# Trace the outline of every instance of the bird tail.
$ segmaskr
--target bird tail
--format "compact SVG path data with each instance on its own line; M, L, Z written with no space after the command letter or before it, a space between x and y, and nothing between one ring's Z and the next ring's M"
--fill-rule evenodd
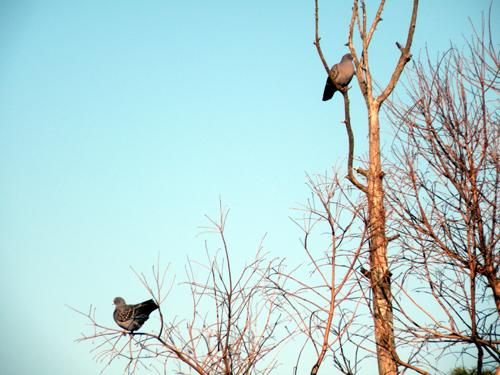
M337 91L335 86L328 76L325 86L322 100L325 101L330 100L333 96L336 91Z
M159 307L153 299L140 303L136 308L136 310L139 314L149 316L149 314L159 308Z

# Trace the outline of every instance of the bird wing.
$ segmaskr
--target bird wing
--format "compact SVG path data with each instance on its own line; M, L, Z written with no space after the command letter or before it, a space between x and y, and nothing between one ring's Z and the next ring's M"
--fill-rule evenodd
M116 308L113 314L113 317L116 323L122 328L130 331L134 329L134 310L133 306L129 305L125 305Z
M335 64L331 69L330 72L329 77L331 80L332 78L335 83L339 74L339 64Z
M150 313L157 309L158 309L158 305L153 300L149 300L135 305L126 305L117 307L114 312L113 316L116 323L121 327L127 330L131 331L135 331L139 329L149 317Z
M354 68L351 62L347 61L348 62L343 62L339 64L336 73L335 81L338 85L343 87L347 86L350 82L354 74Z
M333 82L337 80L338 74L339 76L338 64L335 64L331 69L328 77L327 78L325 86L322 101L326 101L332 98L337 89L334 83ZM332 81L332 77L333 79L334 81Z
M126 305L116 309L115 312L114 316L116 321L119 322L126 322L134 318L134 306Z
M145 315L149 316L150 313L157 309L158 309L158 305L153 301L155 300L150 299L150 300L140 303L134 306L135 310L135 316L141 315Z

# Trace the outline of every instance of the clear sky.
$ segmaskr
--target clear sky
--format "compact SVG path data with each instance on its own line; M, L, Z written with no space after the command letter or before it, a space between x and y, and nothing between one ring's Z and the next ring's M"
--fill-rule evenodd
M65 307L65 303L85 310L92 303L104 323L111 324L112 298L119 294L134 302L147 296L128 266L147 272L158 256L183 280L186 256L204 261L204 236L198 236L205 214L216 215L219 197L231 209L227 230L236 258L251 257L262 235L267 232L266 249L276 256L287 256L291 265L304 261L299 240L301 233L290 220L291 210L308 197L304 174L322 172L345 163L346 139L342 125L342 104L337 96L332 102L321 102L325 73L313 45L313 0L195 1L0 0L0 278L2 335L0 357L2 373L12 375L97 374L101 368L88 352L92 346L73 342L86 327L83 320ZM463 36L470 35L468 16L477 21L490 0L422 0L413 48L415 55L427 46L432 56L447 48L451 40L462 46ZM387 1L387 12L377 32L372 57L376 77L383 83L397 59L396 40L402 41L411 1ZM331 65L344 54L351 1L322 1L321 29L323 48ZM352 114L360 153L365 149L363 111ZM352 102L361 106L357 83L353 82ZM493 30L498 38L498 23Z

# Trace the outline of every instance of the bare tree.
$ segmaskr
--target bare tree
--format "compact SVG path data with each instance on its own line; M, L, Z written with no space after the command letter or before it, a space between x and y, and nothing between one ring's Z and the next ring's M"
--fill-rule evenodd
M415 29L419 0L414 0L404 45L396 44L400 50L400 54L388 83L377 92L370 68L370 46L374 33L382 18L382 14L386 5L384 0L380 0L374 17L369 26L367 19L367 6L365 0L354 0L348 33L347 44L354 60L357 80L365 101L368 114L367 122L369 146L369 155L366 169L353 167L354 153L354 137L350 121L348 95L346 90L339 90L343 93L345 105L345 121L349 142L348 167L348 178L354 186L366 195L370 269L368 273L371 284L374 328L379 374L394 375L398 372L398 365L409 366L406 362L402 361L396 353L394 332L391 281L387 253L388 238L386 228L386 213L384 205L384 191L381 150L379 114L382 106L394 89L406 65L411 58L410 50ZM316 37L315 45L326 71L329 72L329 65L326 61L320 45L320 39L318 29L318 0L315 0ZM355 43L355 33L361 42L361 53L359 53ZM356 178L354 170L367 181L363 183Z
M303 232L303 247L308 260L309 272L304 278L304 267L289 271L281 260L266 260L260 244L254 259L237 272L232 262L225 232L227 212L221 209L219 217L206 229L219 235L220 250L204 265L188 261L187 282L192 300L192 316L179 320L174 317L165 318L163 308L170 294L158 266L154 268L152 284L142 273L137 276L160 306L160 327L155 333L139 332L133 334L101 325L96 319L94 310L84 314L94 329L79 340L94 342L96 358L109 364L119 358L127 359L125 372L134 373L141 367L151 367L160 373L175 365L178 373L219 374L269 374L277 368L276 348L298 332L306 340L297 360L296 373L305 346L312 348L313 357L308 357L311 375L316 375L327 358L343 374L355 375L366 358L377 358L379 374L390 375L412 371L422 374L439 373L430 360L436 353L470 355L476 357L478 373L486 366L500 364L499 336L500 295L498 240L499 133L498 96L499 57L493 41L484 37L485 31L476 32L465 53L453 47L435 64L428 58L413 65L404 99L398 102L389 98L411 56L410 52L418 9L418 0L414 0L404 46L396 43L401 53L387 84L380 87L372 76L369 61L371 42L385 7L385 0L380 0L369 26L365 0L354 0L346 43L353 57L359 86L368 112L367 125L369 145L368 159L362 168L354 168L354 135L351 123L348 88L338 88L343 96L349 152L347 156L347 183L336 176L307 177L312 196L300 210L302 217L293 219ZM386 172L382 168L380 129L380 111L387 102L388 114L398 131L392 159L388 158ZM316 48L326 70L330 71L320 46L318 0L315 0ZM388 254L388 243L399 244L394 254ZM294 321L294 327L280 325L290 320ZM362 44L357 50L355 40Z
M323 362L328 356L336 368L344 374L355 374L365 354L352 355L367 337L365 327L356 321L365 309L365 297L359 285L361 275L357 269L366 259L367 230L362 201L358 200L358 194L346 188L338 176L319 175L315 177L308 177L308 185L312 193L311 197L304 206L297 209L299 217L293 219L303 233L302 245L309 263L295 270L287 271L285 267L275 269L275 273L271 275L276 289L282 294L281 305L295 323L300 334L307 339L304 345L311 344L314 357L307 356L306 361L311 361L310 375L317 374ZM299 354L296 366L296 372L302 357Z
M267 285L270 271L280 266L277 259L266 261L260 244L254 259L237 273L232 264L228 244L224 234L227 212L221 208L220 216L215 220L209 218L210 226L203 229L218 234L222 248L214 255L208 255L209 263L204 265L189 260L187 270L188 280L185 284L189 289L192 300L191 315L180 320L165 313L163 307L176 302L167 299L173 284L165 285L166 270L159 273L159 265L153 268L152 284L144 274L136 274L149 294L153 297L159 306L160 316L159 328L151 333L143 331L131 333L112 327L107 327L98 322L93 307L88 313L75 310L90 320L92 332L84 334L78 341L93 342L95 359L108 365L120 358L126 359L125 373L135 373L141 368L152 369L158 373L171 373L173 367L180 374L196 373L201 375L214 374L269 374L277 367L276 350L290 335L279 326L283 322L276 303L277 296L269 292L275 290Z
M398 135L394 148L395 162L391 164L389 200L394 216L393 229L398 232L401 251L398 257L399 266L406 268L405 275L397 282L402 301L398 306L398 317L408 341L439 345L445 353L455 352L476 358L478 374L482 373L485 364L498 366L500 362L499 318L500 314L500 256L498 252L500 233L498 222L499 192L499 143L500 129L498 103L500 64L499 55L490 30L483 25L482 30L475 32L464 51L452 46L435 64L429 57L416 63L408 75L408 84L405 99L389 106L389 115L397 127Z

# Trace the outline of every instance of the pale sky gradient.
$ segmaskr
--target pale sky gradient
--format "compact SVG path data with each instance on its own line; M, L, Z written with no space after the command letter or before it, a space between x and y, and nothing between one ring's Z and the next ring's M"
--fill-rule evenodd
M290 264L304 262L299 240L301 233L289 219L291 208L308 199L304 173L325 172L335 165L344 165L346 145L340 98L324 103L320 100L326 75L314 49L313 0L195 1L0 0L0 276L2 336L0 352L1 373L12 375L96 375L103 366L92 361L89 344L73 343L87 323L65 307L65 303L85 310L93 303L104 323L111 324L112 300L117 294L136 302L147 296L128 266L147 273L158 256L183 280L186 256L204 261L204 236L197 236L205 214L216 215L219 196L231 210L227 232L237 258L251 257L262 235L267 232L266 248L274 256L287 256ZM445 50L453 40L460 46L470 31L468 16L477 21L490 0L422 0L413 48L415 56L427 46L432 57ZM404 41L400 31L406 27L411 1L387 1L387 11L375 37L371 60L377 80L384 83L397 58L396 40ZM331 65L344 54L351 1L323 1L321 22L322 46ZM365 148L363 110L353 113L359 155ZM350 106L361 108L359 89L354 81ZM291 365L283 365L281 374L291 374ZM390 144L390 127L383 130ZM498 36L498 23L493 32Z

